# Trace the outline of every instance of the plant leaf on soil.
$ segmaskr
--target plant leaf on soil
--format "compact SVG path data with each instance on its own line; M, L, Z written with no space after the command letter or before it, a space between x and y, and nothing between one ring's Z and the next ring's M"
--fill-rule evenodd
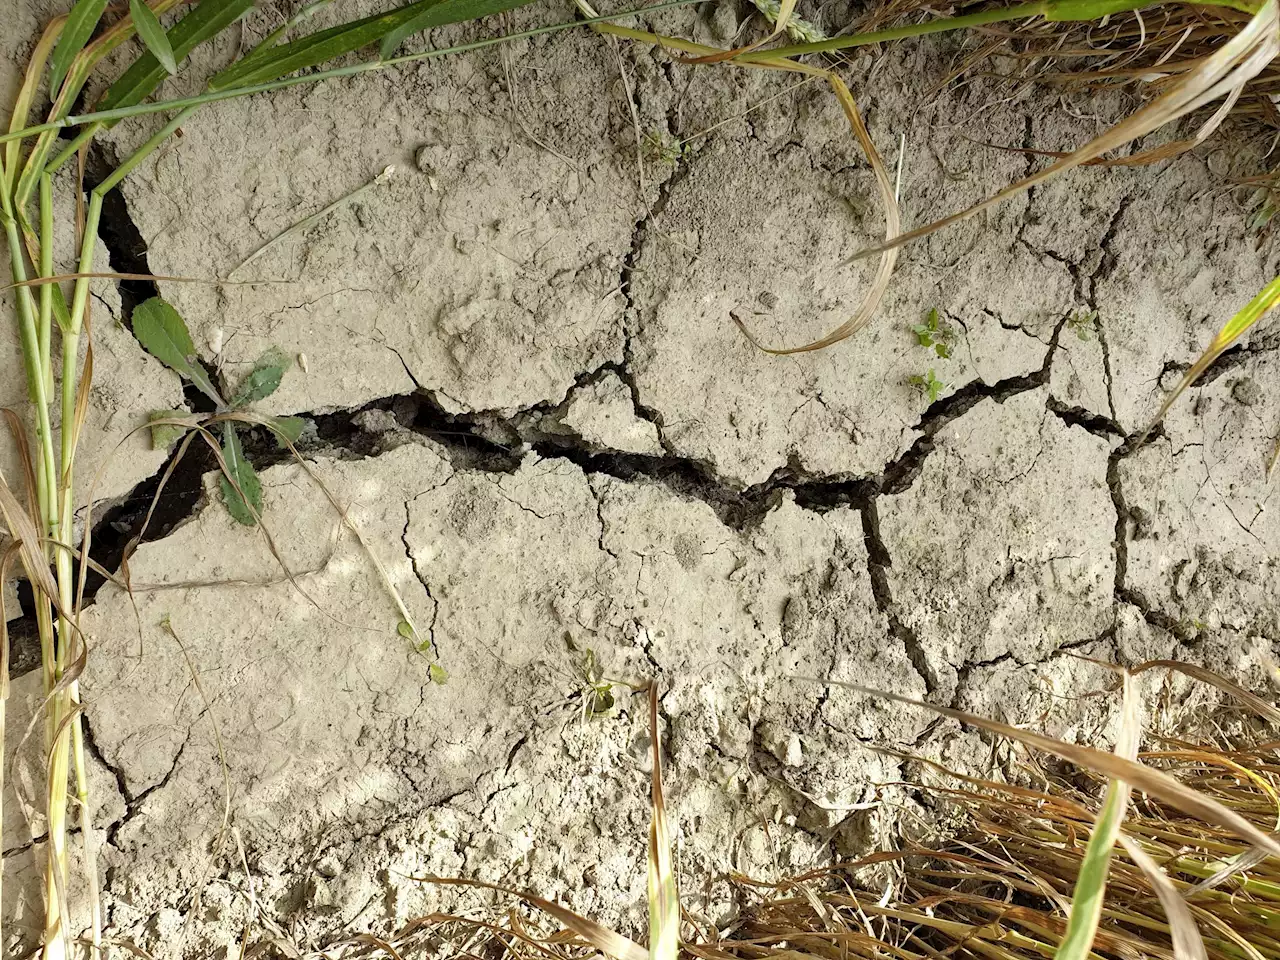
M254 526L262 510L262 491L261 484L253 467L245 458L238 436L230 421L224 423L222 452L227 471L219 480L226 508L235 521L247 526Z
M413 35L437 26L479 19L526 5L532 0L442 0L401 26L394 29L383 37L380 47L380 59L389 59L403 41Z
M300 417L282 416L269 419L267 423L276 439L279 446L283 449L288 449L290 445L297 443L308 421Z
M166 450L186 433L187 427L165 422L154 422L186 417L190 415L189 411L176 409L170 410L156 410L149 413L151 440L152 450Z
M242 17L254 7L254 0L204 0L169 30L167 36L175 60L180 61L186 58L194 48L212 38ZM135 105L151 94L165 78L167 71L154 54L148 51L138 58L109 88L98 106L101 111Z
M289 362L286 356L278 348L272 347L262 354L257 360L253 369L240 385L231 402L231 406L238 407L263 399L275 392L278 388Z
M51 61L50 90L55 96L60 87L71 63L84 47L92 35L107 5L107 0L78 0L69 14Z
M182 318L173 307L161 298L154 297L136 306L131 317L134 336L150 354L180 375L188 379L220 407L223 402L204 369L196 359L196 350L190 334Z
M731 312L730 317L744 335L753 345L767 353L782 355L818 350L844 340L865 326L876 313L887 289L896 263L896 238L900 235L901 221L895 184L890 178L862 118L849 88L835 72L817 69L817 74L825 77L830 84L857 140L872 169L884 208L885 242L876 272L861 304L853 316L821 338L801 346L785 348L768 348L752 333L735 313ZM781 64L775 64L775 68L781 69Z
M168 74L173 75L178 71L174 53L164 29L155 14L144 0L130 0L130 11L138 36L146 47Z

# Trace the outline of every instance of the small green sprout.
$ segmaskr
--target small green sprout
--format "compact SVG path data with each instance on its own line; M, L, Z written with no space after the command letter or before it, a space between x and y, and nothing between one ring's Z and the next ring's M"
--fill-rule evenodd
M1067 326L1074 332L1079 340L1088 342L1093 339L1097 332L1096 325L1099 316L1097 311L1080 309L1074 312L1067 322Z
M908 382L922 394L927 397L930 404L935 403L939 398L942 392L948 387L946 383L937 379L934 371L931 367L925 375L913 375L908 378Z
M936 308L930 308L923 323L914 325L911 329L921 346L932 348L938 357L942 359L951 359L955 337L955 331L950 325L941 320L939 312Z
M579 648L570 635L565 635L565 641L569 651L580 656L575 664L577 679L582 685L584 715L596 716L606 713L615 706L615 697L613 690L614 683L604 677L604 671L593 649L589 647L584 649Z
M689 145L679 140L667 132L654 128L643 135L643 151L646 159L650 161L675 166L687 156L689 149Z

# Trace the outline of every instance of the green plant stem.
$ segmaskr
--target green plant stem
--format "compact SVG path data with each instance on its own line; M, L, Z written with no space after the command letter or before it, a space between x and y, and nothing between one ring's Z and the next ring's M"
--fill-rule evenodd
M54 133L67 128L198 106L330 79L356 76L405 64L483 49L500 44L563 31L598 23L694 4L701 0L664 0L658 3L595 17L549 25L464 44L377 61L373 61L242 87L209 92L193 96L65 117L0 135L0 143Z
M53 317L53 284L45 284L40 288L39 317L38 322L39 362L46 375L45 389L49 394L54 390L51 353ZM40 258L39 271L42 278L53 277L53 209L51 177L46 173L40 179Z
M47 378L40 365L41 359L35 302L28 288L20 288L17 293L19 332L30 397L36 413L38 449L37 458L37 501L41 509L42 520L48 525L57 508L51 485L56 482L57 474L53 451L52 429L49 417ZM23 257L23 249L10 198L6 190L0 190L0 215L10 251L11 274L15 283L27 281L26 266Z
M81 328L89 294L89 278L82 276L75 281L69 321L63 332L63 363L64 371L63 394L64 399L63 416L63 438L62 449L64 461L67 455L67 428L71 421L65 419L68 412L65 405L67 390L66 373L71 372L72 392L72 401L74 396L75 369L77 358L76 351L69 348L67 338L71 336L78 337ZM105 190L100 186L90 192L87 209L79 263L76 271L82 274L92 272L97 233Z
M44 173L51 176L68 160L72 157L99 132L107 125L102 122L92 124L82 130L46 165Z
M877 43L905 39L1011 20L1025 19L1046 14L1047 4L1042 0L1033 1L1012 6L982 11L957 17L940 19L871 32L831 38L827 40L779 47L736 58L742 62L749 62L764 56L775 57L787 57L845 49Z

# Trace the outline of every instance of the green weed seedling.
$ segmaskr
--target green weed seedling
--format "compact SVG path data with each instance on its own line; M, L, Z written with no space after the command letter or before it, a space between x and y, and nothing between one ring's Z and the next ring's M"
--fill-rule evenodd
M603 667L592 648L580 648L569 635L564 638L568 651L575 656L575 680L581 684L583 696L583 716L598 716L606 713L614 707L616 700L613 690L614 682L605 678Z
M229 402L224 400L197 358L193 341L184 320L169 303L157 296L135 307L132 318L134 336L148 352L198 389L215 404L218 414L222 415L222 455L225 465L220 481L223 502L231 516L246 527L255 525L263 507L261 483L251 463L245 458L238 432L239 422L232 416L252 403L270 396L278 389L290 361L274 346L264 353L241 383ZM185 410L163 410L150 413L152 444L155 449L166 449L182 437L188 429L171 421L190 416ZM278 417L270 419L270 427L283 447L296 442L305 423L299 417Z
M941 320L939 312L936 308L930 308L923 323L914 325L911 329L921 346L932 348L938 357L942 359L950 359L952 355L952 350L955 340L955 331L950 325Z
M1079 340L1087 342L1094 339L1097 333L1098 312L1094 310L1086 310L1082 309L1074 312L1067 322L1067 326L1073 331Z
M935 403L939 398L941 394L950 385L937 379L934 369L930 368L925 375L913 375L908 378L908 383L917 389L923 396L927 397L929 404Z
M689 145L666 132L654 128L643 135L643 147L645 158L651 162L666 164L673 167L677 165L688 155Z

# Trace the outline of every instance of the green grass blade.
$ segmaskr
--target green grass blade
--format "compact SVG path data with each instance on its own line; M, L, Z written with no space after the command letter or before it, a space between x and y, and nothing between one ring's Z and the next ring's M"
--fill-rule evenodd
M138 36L150 52L171 76L178 71L174 53L166 34L157 17L144 0L130 0L130 10Z
M299 70L311 68L379 41L390 32L413 21L430 8L439 4L443 0L420 0L388 12L320 31L294 41L274 47L261 48L212 78L209 84L211 90L268 82Z
M1111 779L1108 784L1103 805L1083 857L1073 893L1066 932L1055 954L1055 960L1086 960L1092 949L1103 907L1111 858L1127 811L1131 790L1129 784L1120 779ZM1115 755L1131 761L1136 758L1141 726L1132 676L1125 672L1123 682L1123 700L1122 721L1115 748Z
M50 91L57 92L72 62L89 41L107 5L107 0L78 0L69 15L51 61Z
M533 0L441 0L443 1L425 10L413 19L385 35L380 46L380 58L389 59L403 41L414 34L439 26L478 19L527 5Z
M186 58L193 49L210 39L241 18L254 7L254 0L204 0L169 30L167 36L175 59L180 61ZM108 90L99 106L102 111L138 104L155 90L166 76L166 69L152 53L148 52L137 59Z
M980 11L955 17L943 18L865 33L842 36L819 41L789 45L745 54L735 58L737 62L753 62L762 58L799 56L805 54L826 52L976 27L988 24L1042 16L1047 4L1041 0L1030 0L1013 6Z

